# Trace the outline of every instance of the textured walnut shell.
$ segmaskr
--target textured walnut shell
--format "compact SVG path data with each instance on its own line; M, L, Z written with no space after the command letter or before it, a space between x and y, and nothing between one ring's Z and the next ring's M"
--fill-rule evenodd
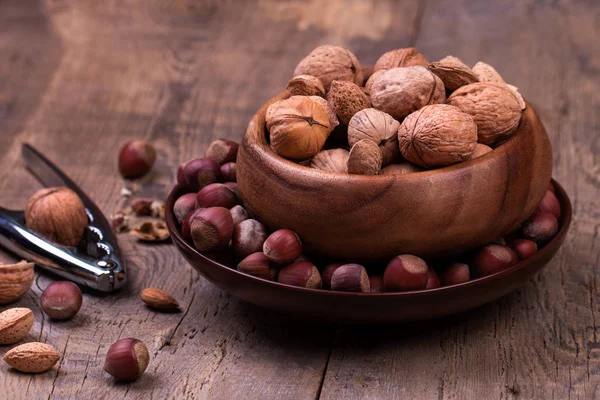
M480 61L475 64L472 69L473 73L477 76L480 82L488 82L505 83L505 82L499 73L490 65Z
M365 83L364 90L366 92L370 95L372 88L372 86L377 77L384 73L386 70L382 69L382 70L375 71L368 79Z
M471 116L463 112L456 107L443 104L436 104L427 106L408 116L401 125L398 131L398 137L400 150L404 158L413 163L426 168L440 167L468 160L475 149L477 142L477 127Z
M325 98L318 96L309 96L309 98L315 101L321 105L327 112L329 120L331 130L332 130L339 125L339 120L335 110L331 104L325 100Z
M471 116L477 125L478 141L489 146L493 147L511 136L518 127L521 117L521 107L516 97L505 85L488 82L479 82L459 88L449 97L447 103L455 106Z
M319 169L325 171L341 173L348 173L348 165L347 167L349 153L346 149L337 149L325 150L320 152L312 158L309 167Z
M293 95L316 96L325 96L325 89L321 81L317 78L313 76L309 75L298 75L288 82L286 89Z
M7 304L15 301L22 297L30 288L34 279L34 264L29 262L22 261L16 264L6 265L0 265L0 304Z
M380 171L380 174L387 175L402 175L411 173L424 171L425 170L409 162L403 162L398 164L392 164L385 167Z
M370 101L368 96L362 91L360 87L350 82L342 81L333 81L327 96L328 103L332 106L340 120L342 122L347 125L352 117L359 111L364 109L370 107Z
M438 76L442 81L447 90L453 91L462 86L477 82L480 80L475 73L466 65L456 57L449 56L437 62L434 62L429 65L428 69Z
M371 140L380 147L384 166L398 160L399 156L399 150L397 137L397 133L400 123L384 112L373 108L367 108L356 113L349 122L348 129L348 142L351 147L359 141L364 139Z
M518 90L519 89L515 86L510 84L506 85L516 98L518 102L521 109L523 111L526 107L526 103L523 97Z
M357 142L350 150L348 160L348 174L373 175L377 175L381 169L382 161L382 156L378 145L370 140L365 139Z
M373 107L389 114L395 119L400 120L404 118L411 113L429 104L436 104L445 102L445 90L442 81L434 74L426 68L421 66L414 66L405 68L393 68L377 76L371 87L371 101Z
M40 190L30 197L26 206L25 213L25 218L27 227L49 240L64 246L76 246L82 239L88 224L88 218L83 204L75 192L65 187L54 187Z
M315 49L298 64L294 72L294 76L305 75L310 75L319 78L327 91L331 84L334 80L348 81L361 86L363 82L363 76L360 65L356 57L348 50L340 46L324 45Z
M401 67L418 66L427 66L429 63L425 57L414 48L404 48L392 50L383 54L377 61L374 67L374 71L384 70Z
M266 116L266 125L270 135L271 146L280 156L298 161L309 159L321 150L331 130L328 113L317 101L305 96L293 96L288 99L275 102L268 108Z

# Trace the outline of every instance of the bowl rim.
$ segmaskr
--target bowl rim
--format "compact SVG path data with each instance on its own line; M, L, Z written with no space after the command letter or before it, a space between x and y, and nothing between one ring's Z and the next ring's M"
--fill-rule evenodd
M572 218L572 207L571 202L565 190L556 180L552 179L551 183L555 189L555 193L561 206L561 215L559 219L559 230L552 240L530 257L505 270L486 276L470 280L463 283L435 288L411 291L374 293L335 291L331 290L306 288L285 284L256 277L239 271L212 259L206 255L198 251L182 237L179 228L179 224L176 220L173 211L175 200L185 191L182 186L176 185L169 194L166 202L165 219L168 229L174 242L179 246L184 247L205 263L210 264L218 268L225 268L231 273L239 275L242 279L248 279L259 284L273 285L277 288L310 294L315 294L327 296L341 296L392 297L403 298L428 296L432 294L439 294L456 291L489 282L500 280L507 275L513 274L516 270L523 269L530 264L534 264L553 248L561 244L568 231Z

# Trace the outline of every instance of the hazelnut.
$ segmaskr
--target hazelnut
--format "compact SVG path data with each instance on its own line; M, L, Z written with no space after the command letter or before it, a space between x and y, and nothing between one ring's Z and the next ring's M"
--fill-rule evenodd
M473 277L477 278L493 274L509 268L516 264L518 260L517 255L509 248L505 246L496 244L491 244L482 248L476 255L473 261L471 270Z
M445 99L445 90L442 81L434 74L426 68L418 66L403 68L393 68L377 76L372 85L370 94L373 107L389 114L395 119L400 120L404 118L413 112L429 104L435 104L444 103Z
M309 159L320 151L331 131L327 110L315 100L304 96L293 96L288 99L275 102L268 107L266 115L266 125L270 135L270 143L274 151L283 157L298 161Z
M249 218L249 217L248 213L244 207L240 205L237 205L230 209L230 211L233 221L234 226Z
M323 85L319 79L313 76L309 75L298 75L288 82L286 89L293 95L314 96L318 96L325 97L325 89Z
M368 108L358 112L353 116L348 125L348 142L351 147L359 141L365 139L371 140L379 146L382 154L384 167L398 160L400 155L399 151L397 131L401 124L392 118L389 114L372 108Z
M114 231L118 233L125 232L129 230L129 223L130 217L123 210L119 210L110 216L111 225ZM194 196L194 203L195 201L195 194Z
M361 85L363 80L363 76L360 65L353 53L343 47L328 45L323 45L315 49L298 64L294 72L294 76L304 75L308 75L316 77L321 81L326 91L329 90L331 83L335 80L349 81L357 85Z
M174 214L179 223L182 223L186 216L196 209L196 193L188 193L183 195L176 200L174 204Z
M189 213L184 219L182 223L182 232L181 232L184 239L192 239L191 232L191 223L192 219L196 217L200 211L204 210L206 208L196 208L196 209Z
M383 293L385 290L384 291L383 276L381 275L373 275L369 277L370 293Z
M76 315L81 308L83 299L81 291L78 286L71 282L67 281L58 281L52 283L46 287L40 299L42 310L51 318L57 320L64 320L69 319Z
M407 162L402 162L398 164L391 164L383 168L380 172L380 174L387 175L400 175L418 172L424 171L425 170L411 163Z
M238 201L236 193L224 184L216 183L204 187L197 193L196 202L196 207L201 208L216 207L223 207L229 209L236 205Z
M277 271L271 264L270 260L262 252L258 252L249 255L242 260L237 266L237 270L244 273L267 280L274 281L277 275Z
M320 289L322 285L321 277L318 270L314 264L304 261L298 261L283 268L279 271L278 278L278 282L284 284L315 289Z
M517 255L520 260L524 260L534 255L537 251L537 244L531 240L525 239L518 239L513 242L511 246L514 251Z
M262 251L264 243L268 235L266 230L262 223L254 219L247 219L235 225L232 238L232 246L237 256L242 259L253 253Z
M403 291L420 290L425 289L428 280L429 272L429 268L423 259L412 255L400 255L393 258L386 267L383 277L384 285L386 291Z
M469 266L466 264L457 262L449 265L444 268L439 275L442 286L450 286L470 281L470 273Z
M331 278L336 269L345 264L341 263L332 263L327 265L326 265L322 272L321 271L321 276L323 284L323 287L326 288L330 289L331 287Z
M133 381L138 379L145 371L149 363L150 358L148 350L144 343L137 339L133 338L123 338L111 345L107 353L104 366L104 370L118 380L123 381Z
M440 167L461 162L469 159L477 146L477 127L470 115L464 113L456 107L443 104L436 104L424 107L408 116L401 125L398 132L399 147L403 157L413 163L426 168Z
M325 98L317 96L309 96L309 98L321 105L327 112L329 120L331 130L332 130L339 125L339 119L334 108Z
M65 246L77 246L83 237L88 224L88 219L84 205L76 193L65 187L56 187L43 189L35 193L28 201L25 211L25 218L27 227L49 240Z
M477 144L474 151L471 156L470 159L474 159L484 155L494 150L488 146L481 143L477 143Z
M234 162L236 161L239 144L231 140L222 139L218 139L210 143L205 152L205 157L213 160L217 163L222 165L229 162Z
M352 148L349 153L348 162L348 174L377 175L381 169L383 158L379 146L370 140L364 139L357 142Z
M439 77L448 91L453 91L462 86L477 82L480 80L475 73L466 65L456 57L448 56L438 62L433 62L427 68Z
M437 274L433 268L429 268L428 272L427 281L425 288L426 290L431 289L439 288L441 285L439 278Z
M193 159L181 165L178 170L177 177L177 183L192 191L197 191L210 184L218 182L221 178L221 170L219 164L214 160L207 158L196 158L198 159Z
M165 291L158 288L145 288L140 294L142 301L149 307L158 310L176 310L179 308L179 304L175 298Z
M121 175L125 178L138 178L147 174L154 164L156 157L156 152L153 146L148 142L141 140L132 140L123 146L119 154L118 164Z
M18 307L20 308L14 308L8 309L0 313L0 345L7 345L16 343L25 338L32 328L34 321L34 314L30 309Z
M547 212L551 214L556 218L559 219L561 215L561 207L559 202L557 198L553 192L548 189L538 207L538 211Z
M429 63L425 57L414 48L404 48L392 50L385 53L376 61L374 68L375 72L382 70L387 70L400 67L421 66L426 67Z
M327 95L327 101L334 109L340 121L347 125L351 119L357 112L366 108L370 107L370 101L368 96L356 84L345 81L333 81Z
M338 291L361 292L370 292L370 284L368 275L364 267L358 264L345 264L335 270L332 275L330 284L332 290Z
M297 234L289 229L281 229L272 233L264 242L263 249L264 254L272 261L279 264L287 264L292 262L302 255L302 244Z
M230 162L222 165L220 169L222 178L225 181L232 182L236 182L236 163L234 162Z
M537 211L523 224L522 229L523 238L529 239L535 242L539 245L545 244L553 238L558 231L558 222L555 216L550 213L542 211Z
M346 149L339 149L324 150L316 154L311 160L309 166L318 169L325 171L341 173L348 173L348 165L347 167L349 153Z
M457 107L472 117L477 126L478 141L492 147L507 139L517 130L521 117L521 109L516 98L505 85L487 82L479 82L460 87L448 98L447 103Z
M498 72L490 65L480 61L473 66L472 71L478 78L480 82L494 82L503 84L505 82Z
M227 246L232 236L234 226L231 214L228 209L221 207L212 207L203 209L193 215L190 221L190 229L191 237L197 250L205 252L214 250L220 247Z

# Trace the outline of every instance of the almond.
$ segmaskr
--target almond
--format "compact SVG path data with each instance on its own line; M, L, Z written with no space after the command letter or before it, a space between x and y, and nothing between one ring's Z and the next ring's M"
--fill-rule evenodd
M147 288L142 291L140 295L143 302L148 306L152 308L159 309L175 309L179 308L179 304L171 295L160 289L156 288Z
M38 342L31 342L16 347L8 351L4 356L4 361L13 368L19 371L27 373L39 373L44 372L52 368L60 358L62 356L53 347L47 344Z
M14 344L23 339L28 333L32 327L34 320L33 312L27 308L12 308L0 313L0 345Z
M0 304L7 304L16 301L26 293L30 288L34 279L34 264L26 261L22 261L16 264L6 265L0 265Z

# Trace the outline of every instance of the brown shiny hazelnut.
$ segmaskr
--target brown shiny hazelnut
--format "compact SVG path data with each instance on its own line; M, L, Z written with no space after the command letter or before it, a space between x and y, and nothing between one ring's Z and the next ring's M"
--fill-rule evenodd
M149 363L150 357L146 346L140 340L133 338L123 338L111 345L107 353L104 366L104 370L118 380L123 381L133 381L138 379L145 371Z
M219 164L223 164L236 161L239 144L231 140L222 139L218 139L210 143L205 152L205 157L213 160Z
M146 288L140 293L140 297L145 304L149 307L158 310L176 310L179 308L179 304L175 298L168 293L161 289L157 288Z
M517 255L520 260L524 260L534 255L537 251L537 244L533 241L526 239L518 239L514 240L511 246Z
M315 289L320 289L322 286L322 280L318 270L314 264L304 261L298 261L282 268L279 272L278 277L278 282L284 284Z
M398 164L391 164L383 168L380 172L380 174L387 175L401 175L418 172L424 171L424 169L417 166L411 163L407 162L402 162Z
M300 239L296 233L288 229L281 229L272 233L264 242L263 249L264 254L272 261L279 264L287 264L292 262L298 258L302 253L303 247Z
M239 188L237 182L225 182L223 184L233 191L236 195L238 200L238 203L243 205L242 200L240 196Z
M147 174L154 164L156 157L156 152L153 146L148 142L141 140L132 140L123 146L119 154L118 164L121 175L125 178L138 178Z
M242 259L253 253L262 251L264 243L267 238L268 234L263 224L254 219L247 219L235 225L232 238L232 245L235 253L238 258Z
M30 197L26 206L25 213L26 226L33 231L39 234L49 240L65 246L76 246L82 239L88 224L88 219L84 205L76 193L65 187L54 187L40 190Z
M494 150L490 147L481 143L477 143L477 144L474 151L471 155L470 159L474 159L484 155Z
M237 270L244 273L257 277L268 280L274 281L277 275L277 270L273 266L268 258L262 252L258 252L249 255L242 260L237 266Z
M558 231L558 222L555 216L549 212L538 211L531 216L522 226L522 233L524 238L529 239L535 242L539 245L543 245L552 239Z
M232 216L234 226L249 218L249 217L248 213L244 207L240 205L237 205L230 209L230 212Z
M183 195L176 200L174 204L174 214L179 223L182 223L186 216L196 209L196 193L188 193Z
M286 87L287 91L291 93L291 95L314 96L318 96L325 97L325 89L321 81L317 78L313 76L309 75L298 75L288 82Z
M221 207L213 207L203 209L193 215L190 221L190 229L191 237L197 250L205 252L214 250L220 247L225 247L231 239L233 232L233 222L231 214L228 209Z
M552 191L548 190L545 194L541 202L538 207L538 211L547 212L553 215L558 220L561 215L561 207L559 202L556 196Z
M221 172L220 165L214 160L207 158L197 158L186 162L179 167L177 174L177 183L191 191L197 191L206 186L213 183L217 183L221 178Z
M476 255L473 261L471 271L474 278L477 278L497 273L511 267L517 263L518 259L517 255L509 248L503 245L491 244L481 249Z
M347 125L353 116L358 112L371 106L369 97L364 93L360 87L353 83L345 81L333 81L327 94L327 101L334 109L341 122Z
M329 90L331 83L335 80L339 80L352 82L357 85L362 85L363 77L361 67L359 62L352 52L340 46L324 45L315 49L299 62L294 72L294 76L304 75L308 75L316 77L320 80L326 90Z
M466 264L457 262L446 266L442 270L439 275L439 278L442 286L447 286L454 285L470 281L470 273L469 266Z
M379 146L370 140L364 139L357 142L352 148L349 153L348 162L348 174L373 175L377 175L381 169L383 158Z
M76 315L81 308L83 299L81 291L78 286L71 282L67 281L58 281L52 283L46 287L40 299L42 310L51 318L57 320L64 320L69 319Z
M309 166L312 168L330 172L347 173L347 165L349 153L346 149L339 149L323 150L316 154L311 160Z
M427 281L425 288L426 290L429 289L433 289L441 287L441 283L439 279L438 275L433 268L429 268L428 272Z
M196 209L189 213L184 219L182 223L182 231L181 231L183 238L187 240L191 240L192 239L191 234L191 222L194 217L202 210L205 208L196 208Z
M237 195L226 185L218 183L214 183L202 188L197 194L196 207L200 208L217 207L223 207L229 209L238 204L238 200Z
M380 70L386 70L394 68L414 66L421 66L426 67L429 63L427 59L420 53L416 49L411 47L412 48L404 48L392 50L385 53L377 60L374 67L374 71L376 72Z
M385 290L383 282L383 276L381 275L371 275L373 276L369 276L370 292L371 293L383 293Z
M345 264L336 269L333 273L331 279L331 289L337 291L362 292L370 292L370 284L368 275L364 267L358 264Z
M400 156L397 131L401 124L392 118L388 113L371 108L367 108L358 112L353 116L348 125L348 143L351 147L359 141L365 139L370 140L379 146L382 154L382 165L386 166L398 160Z
M429 272L429 268L423 259L412 255L399 255L392 259L387 266L384 272L383 278L386 291L402 291L421 290L426 288Z
M323 284L323 288L331 289L331 278L333 274L334 271L341 266L345 264L343 263L331 263L327 265L326 265L322 272L321 271L321 276Z
M237 170L237 166L235 162L230 162L222 165L220 169L221 170L221 174L223 181L228 182L236 182L237 178L236 171Z

